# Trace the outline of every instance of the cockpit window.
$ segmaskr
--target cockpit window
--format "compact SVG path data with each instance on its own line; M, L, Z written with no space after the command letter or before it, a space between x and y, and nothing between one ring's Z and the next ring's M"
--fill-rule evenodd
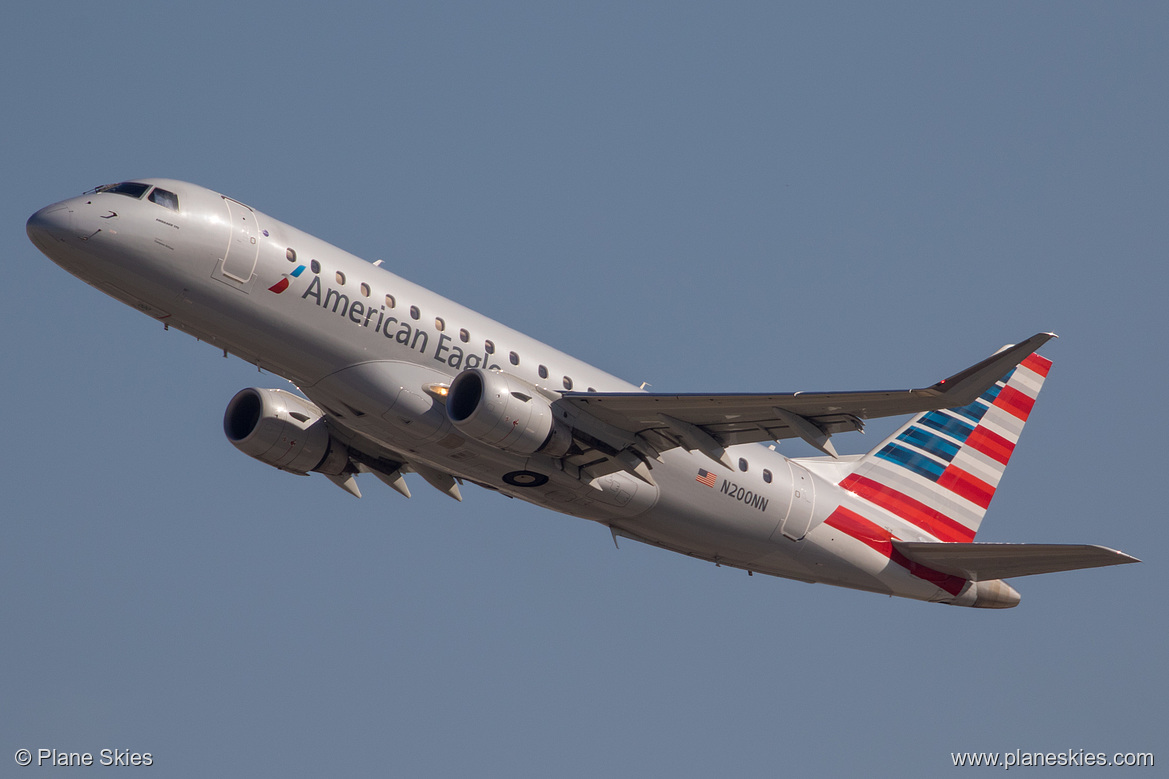
M177 195L167 190L156 187L151 192L148 198L150 201L168 208L174 211L178 212L178 199Z
M115 184L103 186L97 188L97 192L111 193L124 195L138 199L151 187L146 184L135 182L123 182Z

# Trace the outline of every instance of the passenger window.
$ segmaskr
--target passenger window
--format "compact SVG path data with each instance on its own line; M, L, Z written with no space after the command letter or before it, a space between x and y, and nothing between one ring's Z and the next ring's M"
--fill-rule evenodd
M295 250L290 247L286 249L286 257L288 261L292 262L296 262L296 254Z
M763 473L763 478L764 482L770 484L772 481L772 474L770 470L764 468Z
M738 467L740 471L745 472L748 470L748 465L747 461L743 458L739 458L738 463Z
M586 390L590 393L596 393L597 391L596 389L590 386Z
M391 294L386 294L385 299L385 303L387 307L391 309L395 307L395 299Z
M484 349L487 354L493 354L495 351L495 346L493 342L489 340L485 341Z
M411 318L417 321L420 317L420 309L416 306L411 306L409 310Z
M548 369L542 364L538 366L538 374L541 379L548 379Z
M439 332L443 332L445 329L445 323L443 319L436 317L435 322L435 327Z
M567 376L563 376L563 385L566 390L572 390L573 382L571 378Z
M371 289L369 285L364 282L360 284L360 288L361 292L364 297L369 297L371 293Z
M313 259L310 263L310 267L311 271L315 274L319 274L321 270L320 264L317 260Z
M176 212L178 211L178 200L177 195L169 191L156 187L150 194L148 199L153 202Z
M461 341L465 343L469 342L470 338L469 330L464 329L460 329L459 336Z
M335 276L336 281L338 285L344 285L346 280L344 274L340 271L336 271Z
M520 361L519 355L513 351L509 355L509 360L512 365L519 365Z

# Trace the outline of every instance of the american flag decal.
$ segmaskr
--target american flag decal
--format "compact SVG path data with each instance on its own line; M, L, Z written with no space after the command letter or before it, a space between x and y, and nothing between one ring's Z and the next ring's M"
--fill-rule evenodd
M703 469L699 469L696 480L708 487L712 488L715 486L717 479L716 475Z

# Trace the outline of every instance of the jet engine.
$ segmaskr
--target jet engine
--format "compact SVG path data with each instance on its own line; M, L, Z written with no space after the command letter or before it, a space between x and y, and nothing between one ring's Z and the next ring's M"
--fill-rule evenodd
M455 427L463 434L482 443L518 454L542 453L556 457L564 455L572 444L571 431L565 423L557 419L550 401L533 386L514 376L499 371L474 368L462 371L451 382L446 402L447 415Z
M322 411L311 402L292 393L277 389L248 388L237 393L229 403L224 416L224 431L228 440L242 452L274 467L302 474L312 471L337 476L347 471L349 463L348 449L330 436Z

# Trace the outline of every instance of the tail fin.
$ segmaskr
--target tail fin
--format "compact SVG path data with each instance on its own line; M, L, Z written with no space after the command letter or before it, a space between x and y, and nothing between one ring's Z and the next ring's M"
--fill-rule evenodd
M976 400L967 406L918 414L872 452L857 460L840 485L845 489L907 521L937 539L947 542L970 542L974 538L1052 362L1037 354L1031 354Z

